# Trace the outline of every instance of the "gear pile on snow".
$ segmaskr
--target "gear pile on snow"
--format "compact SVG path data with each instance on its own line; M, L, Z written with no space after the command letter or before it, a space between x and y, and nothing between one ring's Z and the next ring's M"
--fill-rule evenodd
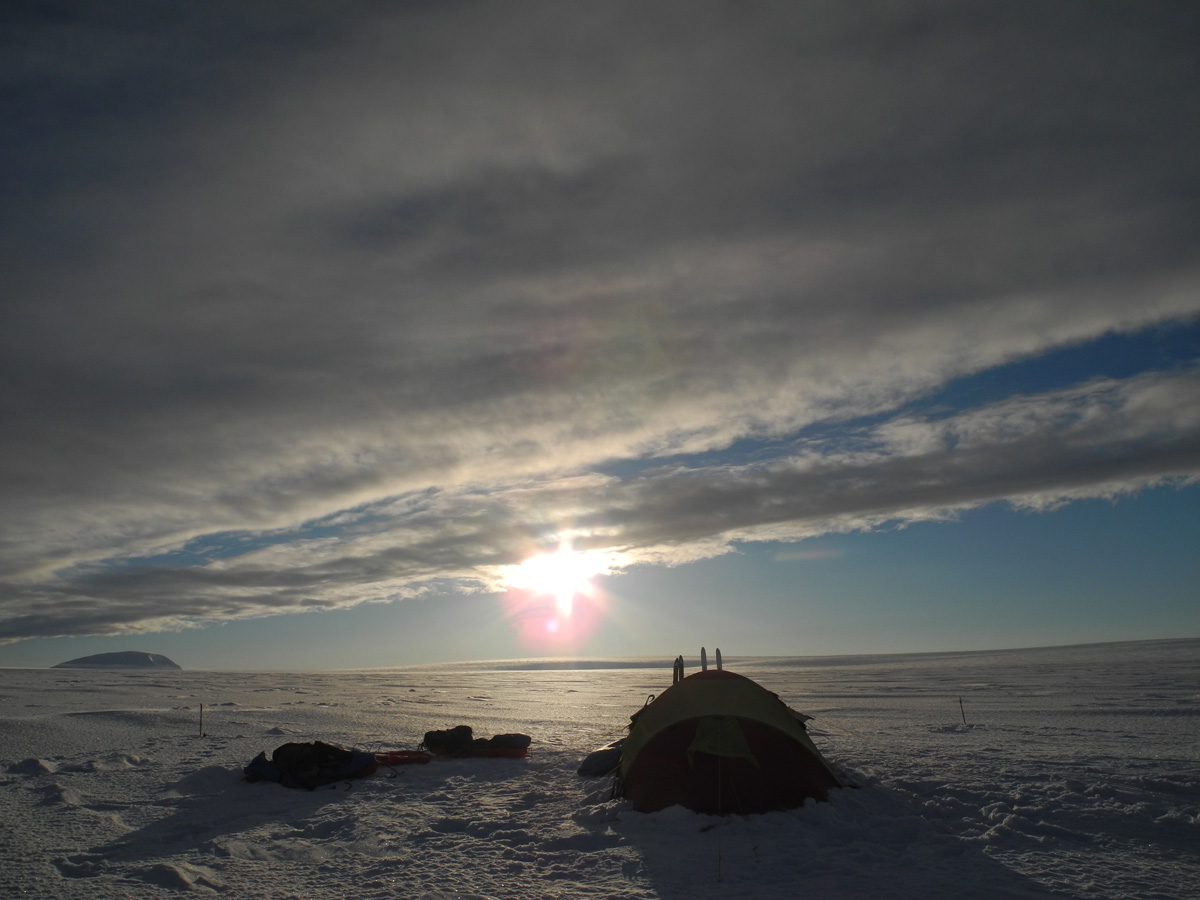
M527 755L527 750L532 740L529 735L516 733L496 735L489 739L475 738L471 727L467 725L459 725L450 729L425 732L422 747L431 753L439 756L462 757L484 756L499 757L522 757Z
M265 781L277 783L290 788L314 789L320 786L374 774L381 765L389 767L428 763L437 756L521 758L526 757L533 738L524 734L501 734L488 739L476 739L470 726L460 725L448 730L427 732L420 750L390 750L377 753L347 749L321 741L288 743L276 748L270 757L262 751L243 769L245 780L252 782Z
M378 764L374 754L357 750L349 750L320 741L308 743L288 743L276 748L269 760L263 751L243 769L247 781L267 781L279 783L287 787L312 790L320 786L344 780L369 776L377 770Z

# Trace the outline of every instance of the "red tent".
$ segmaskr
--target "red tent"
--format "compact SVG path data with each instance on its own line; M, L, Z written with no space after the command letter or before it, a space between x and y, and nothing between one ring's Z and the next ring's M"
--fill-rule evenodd
M803 715L789 708L774 694L744 676L718 669L698 672L678 681L632 717L629 734L623 743L620 778L622 792L638 811L652 811L678 804L698 812L725 814L746 814L800 806L807 798L826 799L828 790L841 785L805 730Z

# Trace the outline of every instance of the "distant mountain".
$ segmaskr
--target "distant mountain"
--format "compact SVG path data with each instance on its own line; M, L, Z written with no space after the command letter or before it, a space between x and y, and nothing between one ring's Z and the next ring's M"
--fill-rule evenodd
M100 668L123 669L161 669L178 670L182 668L164 655L134 651L122 651L97 654L83 657L58 664L52 668Z

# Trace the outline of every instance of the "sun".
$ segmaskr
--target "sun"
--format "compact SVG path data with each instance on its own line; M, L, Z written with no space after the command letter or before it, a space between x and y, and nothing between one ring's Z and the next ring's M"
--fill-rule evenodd
M601 628L608 615L609 599L599 576L608 576L624 567L624 554L610 550L575 551L565 539L555 551L533 555L518 565L503 566L498 573L503 590L500 600L505 617L523 645L535 653L578 653Z
M506 581L510 587L528 591L538 595L554 597L557 616L561 619L569 618L572 613L575 597L580 594L590 594L593 589L592 579L608 570L604 555L599 553L573 551L569 545L564 543L553 553L539 554L525 560L518 566L511 567L506 574Z

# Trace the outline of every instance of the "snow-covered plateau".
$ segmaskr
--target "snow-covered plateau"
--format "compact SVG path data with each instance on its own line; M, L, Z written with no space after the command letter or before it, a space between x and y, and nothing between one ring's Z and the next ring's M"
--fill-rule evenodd
M765 815L715 817L674 807L646 815L611 797L612 779L583 779L575 773L583 755L623 733L630 714L671 683L671 660L516 661L315 673L0 669L0 897L151 898L193 893L239 898L459 898L688 898L1130 898L1200 898L1200 639L984 652L825 658L741 659L726 653L725 667L749 676L813 718L808 727L816 743L850 787L833 791L830 801ZM260 752L290 741L320 740L373 751L417 747L426 731L468 723L479 736L521 731L534 737L526 759L436 759L309 791L244 781L241 768Z

